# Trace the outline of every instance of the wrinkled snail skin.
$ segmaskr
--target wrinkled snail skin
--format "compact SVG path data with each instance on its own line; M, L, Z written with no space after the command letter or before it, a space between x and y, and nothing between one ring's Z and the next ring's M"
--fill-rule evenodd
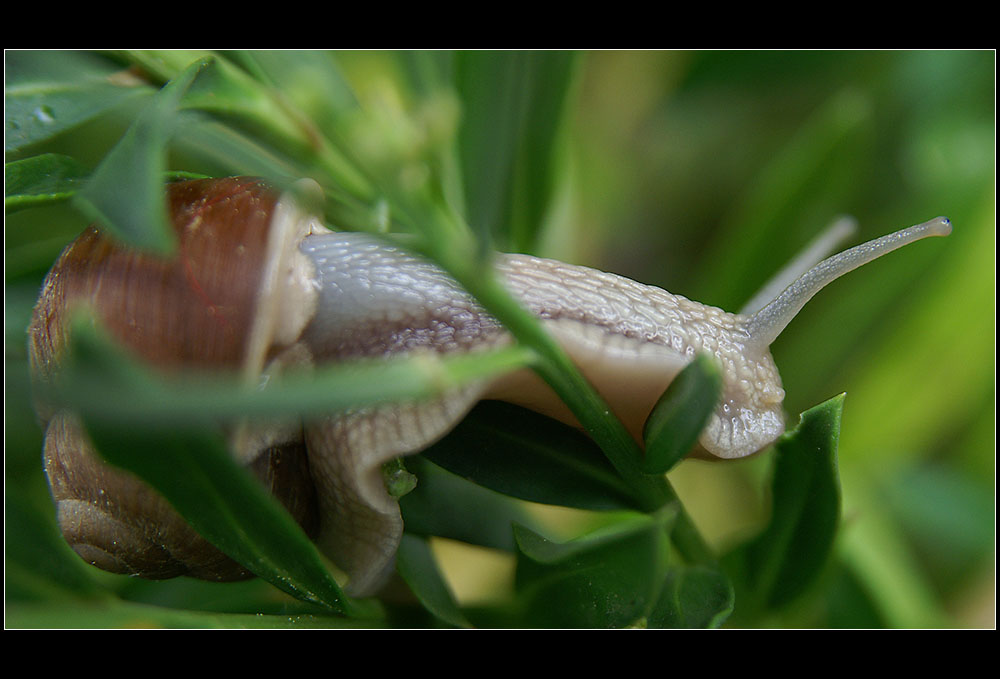
M705 433L702 446L727 458L748 454L766 446L783 432L780 378L768 353L747 358L741 348L746 320L619 276L549 260L520 255L498 255L496 267L513 294L540 319L633 432L639 432L648 413L666 386L698 351L712 352L726 367L725 402ZM512 341L501 325L434 264L365 234L334 233L309 236L300 248L313 261L321 290L316 314L301 338L317 362L430 351L442 353L483 351ZM372 409L332 417L322 426L306 425L310 459L326 521L318 542L327 553L356 555L360 564L382 562L389 569L402 528L396 505L383 489L379 467L391 458L423 449L451 429L478 400L491 397L512 402L574 424L576 420L552 391L528 370L488 383L480 383L430 402ZM389 535L391 539L364 547L357 532L359 524L367 535ZM343 479L356 478L356 470L363 470L361 492L346 492ZM340 565L354 574L365 569L347 567Z
M382 240L359 233L333 233L285 200L279 201L255 180L229 179L175 184L168 191L181 243L180 256L172 265L154 261L154 287L173 287L171 293L136 296L127 291L139 283L122 274L105 275L116 266L90 261L83 276L67 264L65 253L49 275L31 327L32 364L43 380L55 372L65 333L58 319L77 298L93 305L121 342L148 360L172 367L231 366L252 380L289 364L301 366L366 357L485 351L513 341L503 327L436 265ZM497 255L496 269L514 296L543 323L637 438L653 405L678 372L700 351L716 357L723 371L722 400L698 443L703 455L725 458L743 457L767 446L784 431L781 380L767 347L807 300L834 278L914 239L951 232L947 220L939 218L844 252L817 265L753 315L730 314L612 274L524 255ZM395 457L420 451L448 432L482 398L507 400L574 424L574 417L548 387L526 370L491 381L476 383L426 402L379 405L300 422L244 423L232 431L234 454L248 465L281 451L304 451L307 460L287 482L315 488L315 500L294 505L304 526L318 517L317 544L348 576L351 594L373 593L391 571L403 527L397 503L385 490L380 466ZM94 497L93 482L83 491L61 489L63 472L48 472L59 507L74 506L74 514L62 526L82 554L107 547L109 525L135 523L148 532L131 542L178 551L141 521L142 508L129 501L128 511L108 514ZM258 222L259 235L227 242L202 270L196 252L213 249L186 239L216 220ZM180 323L205 334L193 343L213 350L203 355L179 340L154 356L137 339L172 332ZM96 532L100 547L86 546L87 527L78 510L85 505L111 517ZM149 258L109 244L110 259L129 258L128 272ZM243 286L232 306L218 303L216 286ZM73 456L60 452L74 446L65 437L46 447L46 460ZM238 253L235 273L258 266L260 274L238 274L229 283L226 250ZM156 571L156 549L144 547L151 554L140 575ZM288 505L296 490L271 488ZM195 320L182 320L184 312L183 306L194 308ZM111 565L128 559L113 555L103 560ZM205 567L185 567L205 578Z
M784 395L777 371L768 351L753 356L746 351L748 318L728 313L613 274L525 255L497 255L496 266L513 295L545 325L637 438L648 413L667 385L698 351L713 354L724 367L725 383L723 403L700 444L716 457L741 457L763 448L783 431L781 405ZM333 233L312 236L300 248L312 258L321 281L320 311L304 335L305 343L321 358L396 355L417 350L448 352L481 350L510 342L503 328L435 265L361 233ZM575 425L575 419L552 391L526 370L484 386L481 396L513 402Z

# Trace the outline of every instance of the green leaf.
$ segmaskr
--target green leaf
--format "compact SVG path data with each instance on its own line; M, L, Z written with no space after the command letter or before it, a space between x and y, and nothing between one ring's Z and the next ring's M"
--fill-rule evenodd
M92 570L69 549L56 527L54 513L50 503L47 514L31 504L19 489L8 487L5 499L5 596L7 601L59 600L68 597L83 599L102 598L106 595L92 577Z
M863 582L849 566L838 559L834 563L827 587L824 588L823 596L828 618L828 625L832 628L859 629L879 629L887 627L886 621L878 609L877 604Z
M7 213L26 208L67 200L83 185L88 173L84 167L71 157L58 154L43 154L5 164L5 209Z
M266 177L279 186L289 186L308 173L291 160L256 140L199 112L190 110L180 112L177 117L177 136L172 145L178 152L192 155L219 169L214 176L237 175Z
M444 267L517 338L519 346L534 350L535 358L532 366L568 406L627 485L631 495L644 510L652 512L677 501L676 494L665 476L644 474L641 469L642 454L639 447L621 422L560 347L542 327L540 321L520 306L503 285L491 277L475 276L462 267ZM693 562L711 561L714 557L692 521L681 507L674 536L675 544L686 559Z
M340 613L359 614L364 610L346 599L313 545L291 517L230 455L221 437L206 416L191 415L186 424L142 422L105 412L84 411L80 414L93 443L102 456L115 465L136 474L163 495L200 534L251 571L292 595ZM137 367L106 348L92 333L77 327L71 336L69 353L65 366L70 379L84 371L104 375L108 387L116 384L139 401L142 397L137 385L154 383L146 376L136 374Z
M85 417L84 422L89 435L99 453L111 463L137 475L162 494L199 533L222 551L274 586L298 598L340 613L356 614L360 611L344 596L339 586L326 569L316 549L292 518L230 456L222 438L207 425L180 428L122 427L119 423Z
M209 65L185 94L181 103L183 108L209 112L228 124L239 126L254 138L265 141L285 155L302 161L303 173L312 173L318 165L326 173L331 183L355 195L368 196L370 192L368 181L354 164L325 138L321 129L308 117L289 105L284 94L267 82L266 72L251 53L232 53L251 73L235 65L226 56L207 52L180 53L172 51L137 51L128 53L128 57L149 68L154 68L163 77L175 77L182 65L195 58L210 59ZM339 106L349 106L350 98L342 81L338 81L335 62L328 58L322 71L325 80L315 82L313 93L317 93L320 83L324 86L324 95L333 97ZM283 76L279 67L272 77L279 78ZM265 58L264 64L275 61Z
M214 58L184 94L182 106L214 113L224 118L239 120L249 125L254 132L272 137L279 142L309 148L305 129L297 124L278 104L268 89L224 58Z
M424 452L423 456L444 468L475 483L507 495L536 502L593 510L636 509L640 507L626 485L593 441L575 429L550 418L506 403L487 401L481 403L446 437Z
M731 614L735 603L733 586L726 576L716 568L701 566L688 567L680 566L669 571L660 597L648 620L649 627L670 628L719 628Z
M354 92L344 78L333 54L323 51L299 50L294 52L278 51L250 51L222 52L225 56L248 72L254 79L271 87L278 88L282 96L290 100L313 121L333 119L357 107L357 102Z
M530 355L515 346L494 353L442 358L436 354L390 360L368 360L324 366L310 372L271 376L265 389L249 388L241 375L186 373L163 377L154 374L144 365L123 354L87 314L71 320L75 353L54 385L38 385L39 395L70 409L99 418L153 426L168 426L207 416L222 420L287 415L326 415L344 409L378 403L434 397L478 379L487 378L525 365Z
M645 456L642 469L648 474L664 474L691 451L717 403L721 391L722 379L721 371L715 361L705 354L700 354L682 370L668 387L655 405L644 426Z
M8 214L20 210L64 201L73 197L86 183L89 173L87 169L71 157L58 154L42 154L5 164L5 180L6 184L5 207ZM166 182L193 179L203 179L208 177L204 174L184 171L167 171L164 176Z
M474 371L463 377L462 370L426 369L420 361L369 364L367 370L337 365L327 378L299 378L274 390L249 390L234 383L171 385L125 357L95 329L90 318L77 320L71 334L71 348L56 397L82 415L97 448L113 463L133 471L162 493L204 537L251 570L298 597L343 608L348 605L330 590L336 585L324 571L313 546L285 512L236 465L208 427L191 429L185 424L205 422L205 418L233 419L249 414L270 415L303 412L325 413L357 403L386 399L387 384L411 396L432 395L476 376L477 372L490 365L489 357L479 356L463 363ZM521 515L507 510L502 530L509 540L510 520ZM138 459L133 451L146 451Z
M183 94L208 62L198 61L158 92L115 147L110 151L95 171L84 189L76 195L75 203L80 210L122 241L142 248L164 253L171 252L176 245L174 235L169 226L163 188L163 176L166 169L166 147L173 130L178 105Z
M513 551L515 547L511 527L514 522L534 526L535 522L520 503L510 498L469 482L441 468L419 455L407 458L407 467L419 478L416 488L399 500L406 532L422 536L438 536L498 550Z
M763 533L732 555L730 563L736 570L737 600L751 608L775 609L788 603L804 592L816 579L830 555L840 516L840 491L836 457L844 395L842 394L802 413L799 425L778 439L772 489L772 516Z
M615 628L643 625L658 599L665 574L667 555L667 537L676 514L669 510L650 515L633 515L592 534L566 543L553 542L521 526L514 526L519 550L516 579L525 618L532 625L548 627L578 627Z
M463 104L460 150L465 190L465 213L467 221L485 243L494 241L498 247L520 251L532 249L551 200L556 178L555 151L575 58L571 52L461 52L454 59L456 86Z
M45 141L97 117L131 100L150 95L150 89L133 81L111 80L112 70L90 56L71 52L33 52L27 53L7 52L7 85L5 89L5 148L7 152L18 151L30 145Z
M404 533L397 556L397 570L427 610L441 620L455 627L470 627L471 625L462 613L439 569L427 539Z
M541 55L534 55L526 110L524 114L523 131L512 186L514 192L507 202L511 249L520 252L532 252L537 249L542 228L551 209L555 194L565 180L567 169L564 150L568 103L573 87L577 57L573 52L547 52Z
M272 85L286 73L277 72L272 78L265 77L252 53L234 52L159 50L136 50L126 52L124 56L164 80L175 80L193 62L203 61L208 65L186 92L181 103L183 107L213 112L224 118L248 124L255 133L304 148L309 147L310 143L304 121L296 120L289 110L283 107ZM281 52L269 59L262 53L265 62L281 62Z

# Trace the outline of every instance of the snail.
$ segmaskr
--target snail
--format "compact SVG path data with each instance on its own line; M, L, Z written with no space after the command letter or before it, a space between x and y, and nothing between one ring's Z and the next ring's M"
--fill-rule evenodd
M177 256L168 259L131 250L90 227L64 251L45 280L29 329L29 354L36 379L53 380L67 341L66 315L75 305L87 305L122 345L161 370L229 368L253 377L293 366L430 351L446 353L482 351L512 342L506 330L434 263L367 234L333 231L257 178L226 178L178 182L167 186L168 205L179 244ZM916 239L950 234L950 221L937 218L842 252L815 265L751 315L731 314L616 275L527 255L496 255L496 271L516 298L542 322L638 440L651 407L680 370L700 351L715 356L724 374L721 400L699 440L697 453L718 458L740 458L765 448L784 432L783 388L768 347L809 299L838 276ZM391 571L403 527L397 503L386 491L379 468L390 459L422 450L449 431L481 399L503 399L575 425L572 414L539 378L527 369L461 388L428 402L377 405L298 422L242 423L229 432L234 455L271 489L329 557L348 575L351 594L375 592ZM107 570L160 578L183 574L222 581L250 575L194 533L165 502L140 481L99 461L73 413L43 409L46 469L63 534L81 557Z

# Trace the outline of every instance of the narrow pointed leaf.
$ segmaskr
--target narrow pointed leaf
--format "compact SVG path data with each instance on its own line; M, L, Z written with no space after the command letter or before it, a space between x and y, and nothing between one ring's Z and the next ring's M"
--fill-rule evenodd
M494 353L443 359L436 355L388 360L368 360L317 367L314 372L274 375L265 388L248 388L243 377L230 373L206 375L192 371L168 376L154 374L148 366L123 353L97 324L93 316L83 313L72 321L75 361L67 366L53 385L38 384L39 394L63 406L95 417L168 426L207 416L221 420L288 415L326 415L344 409L380 403L433 397L478 379L486 378L524 366L528 354L514 346Z
M288 513L231 457L220 434L207 417L192 417L188 425L141 422L85 412L81 414L88 433L99 453L111 463L137 475L163 495L196 531L242 565L287 593L339 613L361 614L363 609L345 597L313 545ZM137 399L135 368L85 332L73 332L65 370L71 377L82 370L103 374L109 382L117 382Z
M797 427L780 438L776 444L776 457L772 488L772 518L763 533L730 557L736 576L738 600L751 607L776 608L793 600L813 583L827 562L836 533L840 515L840 491L836 457L844 398L843 394L803 412Z
M200 61L194 63L157 93L149 104L100 164L83 190L76 195L75 204L85 214L124 242L143 248L163 253L171 252L176 245L173 233L169 228L163 186L163 176L166 169L166 147L173 130L180 98L208 62Z
M89 176L89 171L72 157L59 154L42 154L5 164L5 209L8 214L24 209L57 203L71 199L80 190L84 187ZM207 178L203 174L181 171L167 171L164 176L165 181Z
M8 603L18 601L60 600L68 596L81 599L92 599L107 595L92 577L94 569L88 567L68 547L55 524L54 513L49 505L47 515L31 504L20 489L8 488L5 497L5 599Z
M639 505L632 497L628 488L593 441L574 429L544 416L504 403L487 401L482 403L447 437L423 453L426 458L462 477L498 492L531 501L593 510L636 509Z
M703 566L679 566L670 570L659 599L648 620L649 627L666 628L718 628L732 613L735 602L733 586L726 576L716 568Z
M88 172L80 163L68 156L57 154L42 154L5 164L5 209L8 214L17 210L68 200L84 185Z
M642 470L650 474L664 474L691 451L717 403L721 389L722 375L718 366L708 355L700 354L681 371L665 391L651 412L644 426L645 454Z
M33 144L43 142L96 118L132 100L150 95L151 89L134 79L113 77L118 66L93 55L78 52L36 51L28 52L10 51L5 53L5 148L6 152L19 151Z
M350 612L351 606L335 581L326 570L315 548L298 526L230 456L222 439L207 426L186 430L149 428L133 429L110 422L85 418L87 431L100 454L110 462L137 475L161 493L200 534L248 569L293 596L341 613Z
M418 478L417 487L399 500L406 532L421 536L438 536L498 550L514 551L514 543L511 525L517 523L534 527L535 523L522 504L513 499L472 483L441 468L420 456L407 458L406 465Z
M461 611L439 569L427 539L405 533L400 544L397 556L397 570L427 610L441 620L455 627L469 627L470 624Z
M465 190L466 219L485 243L494 240L500 248L524 251L535 245L535 238L550 202L555 183L555 152L566 97L569 92L574 61L572 52L464 52L456 55L454 66L456 87L462 101L463 115L459 143Z
M355 110L357 106L356 96L341 71L333 54L322 51L303 50L294 52L278 51L248 51L224 52L225 56L240 66L258 81L271 87L278 88L282 95L293 102L314 121L335 118L345 112Z
M514 527L519 549L516 583L527 618L534 625L550 627L612 627L643 626L657 602L666 573L668 534L676 515L673 511L662 511L652 515L636 515L591 535L564 543L557 543L520 526Z

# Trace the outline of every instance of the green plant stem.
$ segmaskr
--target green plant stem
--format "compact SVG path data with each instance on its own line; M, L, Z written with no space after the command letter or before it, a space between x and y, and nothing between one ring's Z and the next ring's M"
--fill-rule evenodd
M544 329L535 317L526 312L492 273L488 244L475 238L464 219L439 200L441 196L427 187L406 188L399 185L389 170L357 171L360 176L369 175L392 207L395 217L426 236L424 252L441 266L508 329L521 345L534 351L538 358L533 368L568 406L592 438L598 443L645 511L653 512L670 503L678 505L678 518L673 534L673 541L685 559L692 563L711 563L716 559L679 501L676 493L664 475L649 475L642 471L642 453L623 425L603 399L579 372L566 354ZM370 195L355 188L346 192L365 203Z
M477 258L448 257L448 253L438 253L444 256L438 261L523 344L535 351L538 358L533 368L568 406L590 435L603 450L612 464L626 482L645 511L652 512L671 502L678 506L678 518L672 534L673 541L684 558L691 563L713 563L715 557L680 502L676 493L665 476L644 474L641 467L642 454L636 443L604 400L580 373L567 355L544 329L535 317L525 312L520 305L493 275L482 275L484 267L468 264Z

